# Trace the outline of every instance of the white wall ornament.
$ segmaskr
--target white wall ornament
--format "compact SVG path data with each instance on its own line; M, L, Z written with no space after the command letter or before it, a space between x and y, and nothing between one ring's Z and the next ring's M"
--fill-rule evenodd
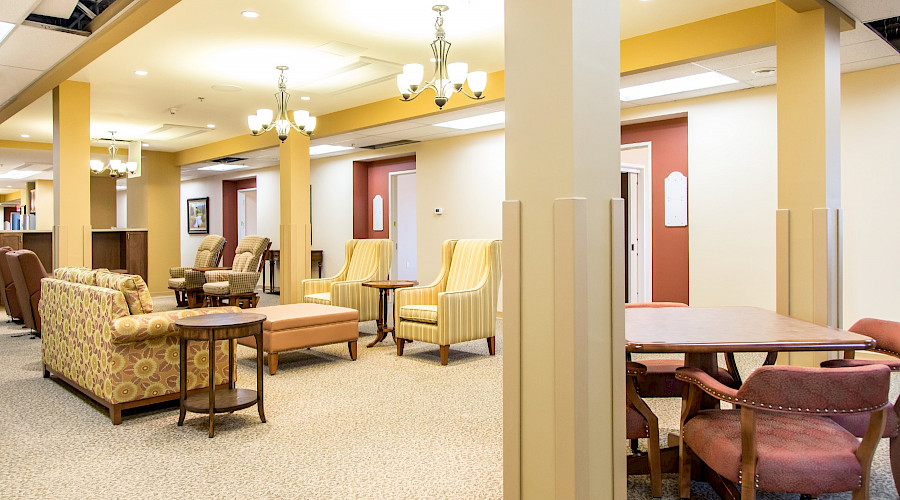
M383 231L383 216L384 206L383 199L381 195L376 195L373 199L373 211L372 209L373 217L373 231Z
M665 180L665 226L670 227L684 227L688 225L687 212L687 177L680 172L674 170Z

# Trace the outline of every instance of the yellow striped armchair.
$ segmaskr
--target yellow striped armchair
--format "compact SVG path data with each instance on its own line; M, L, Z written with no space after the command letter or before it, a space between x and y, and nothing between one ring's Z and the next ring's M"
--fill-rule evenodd
M402 357L405 341L421 341L440 345L441 365L448 364L449 345L457 343L486 338L490 355L495 355L495 339L498 292L501 273L500 257L501 245L500 240L446 240L442 246L442 267L438 278L429 286L398 289L395 293L394 314L398 356Z
M359 322L378 319L378 289L361 286L363 282L374 280L386 280L390 271L393 255L393 242L388 239L352 239L345 244L345 260L342 268L338 274L330 278L302 280L301 285L302 302L307 303L315 303L356 309L359 313Z

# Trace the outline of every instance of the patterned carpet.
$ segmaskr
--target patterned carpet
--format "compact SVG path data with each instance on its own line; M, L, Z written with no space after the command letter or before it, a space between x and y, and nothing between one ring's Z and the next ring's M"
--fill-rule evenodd
M276 377L265 376L266 424L260 423L255 407L216 417L216 438L207 439L205 415L189 414L183 427L176 426L178 404L124 412L122 426L111 426L106 410L59 381L42 379L39 340L12 336L25 330L7 322L0 312L0 472L1 498L226 498L498 499L502 497L502 337L498 335L497 356L488 356L486 342L480 340L451 347L449 367L440 367L438 346L421 343L409 344L402 359L397 357L391 340L369 350L363 346L373 338L374 323L362 323L358 362L350 362L345 343L282 354ZM872 499L895 499L887 456L887 443L883 440L875 457ZM255 350L238 347L238 386L255 387ZM677 428L679 401L650 401L664 429ZM628 499L650 499L646 475L630 477ZM675 474L664 476L664 498L677 498ZM704 484L693 483L693 498L717 498ZM157 311L175 307L172 298L154 299ZM747 370L761 362L749 356L738 359ZM277 304L278 297L264 294L260 306ZM760 498L793 499L797 496L760 494ZM847 498L848 494L822 498ZM896 382L892 397L900 390Z

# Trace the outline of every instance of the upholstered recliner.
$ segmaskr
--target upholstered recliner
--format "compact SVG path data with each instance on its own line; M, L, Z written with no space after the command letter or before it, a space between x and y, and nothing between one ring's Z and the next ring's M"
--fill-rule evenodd
M302 302L307 303L315 303L356 309L359 314L359 322L377 320L379 299L377 289L362 286L363 282L375 280L387 280L393 257L393 242L388 239L352 239L345 244L345 261L339 273L331 278L302 280L301 285Z
M691 385L684 398L681 423L679 465L681 498L689 498L692 456L696 456L725 480L741 485L741 500L753 500L757 489L773 492L797 493L814 497L827 493L851 491L853 500L869 498L869 474L874 451L884 429L888 402L890 370L884 366L866 366L840 369L811 368L788 366L762 366L752 373L738 390L727 387L699 368L689 367L677 368L676 378ZM862 442L828 416L853 413L866 416L866 432ZM740 407L734 410L699 410L703 392L713 397Z
M14 281L19 303L22 307L22 314L26 326L39 335L41 331L41 317L38 307L41 297L41 280L49 275L44 268L38 256L30 250L24 249L5 253L4 257L7 261Z
M498 291L501 273L499 240L446 240L442 246L442 267L438 278L429 286L400 289L395 294L394 316L398 355L402 355L405 340L421 341L440 345L441 365L447 365L450 344L486 338L490 355L495 354L495 338Z
M2 286L0 290L0 297L2 297L3 306L10 319L22 319L22 314L17 295L14 282L9 265L5 257L6 253L12 251L11 247L5 246L0 248L0 280L2 280Z
M225 296L250 293L254 292L259 281L261 273L262 259L271 244L269 238L258 236L248 236L239 241L231 269L210 271L205 272L206 282L202 287L205 294L210 295Z
M194 270L194 268L209 268L216 267L220 262L226 242L224 237L217 235L208 235L202 240L195 257L194 265L190 267L170 267L170 278L168 282L168 288L174 291L178 305L182 306L187 305L187 292L201 290L205 281L205 272Z

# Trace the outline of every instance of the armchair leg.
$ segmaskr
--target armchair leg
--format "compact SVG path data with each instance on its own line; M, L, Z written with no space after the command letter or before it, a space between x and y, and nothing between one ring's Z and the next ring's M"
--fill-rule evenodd
M495 337L492 336L487 338L488 349L491 356L495 355Z
M448 364L449 352L449 345L441 345L440 348L441 365L445 366Z
M404 349L405 339L401 338L396 338L397 356L402 356L403 354Z

